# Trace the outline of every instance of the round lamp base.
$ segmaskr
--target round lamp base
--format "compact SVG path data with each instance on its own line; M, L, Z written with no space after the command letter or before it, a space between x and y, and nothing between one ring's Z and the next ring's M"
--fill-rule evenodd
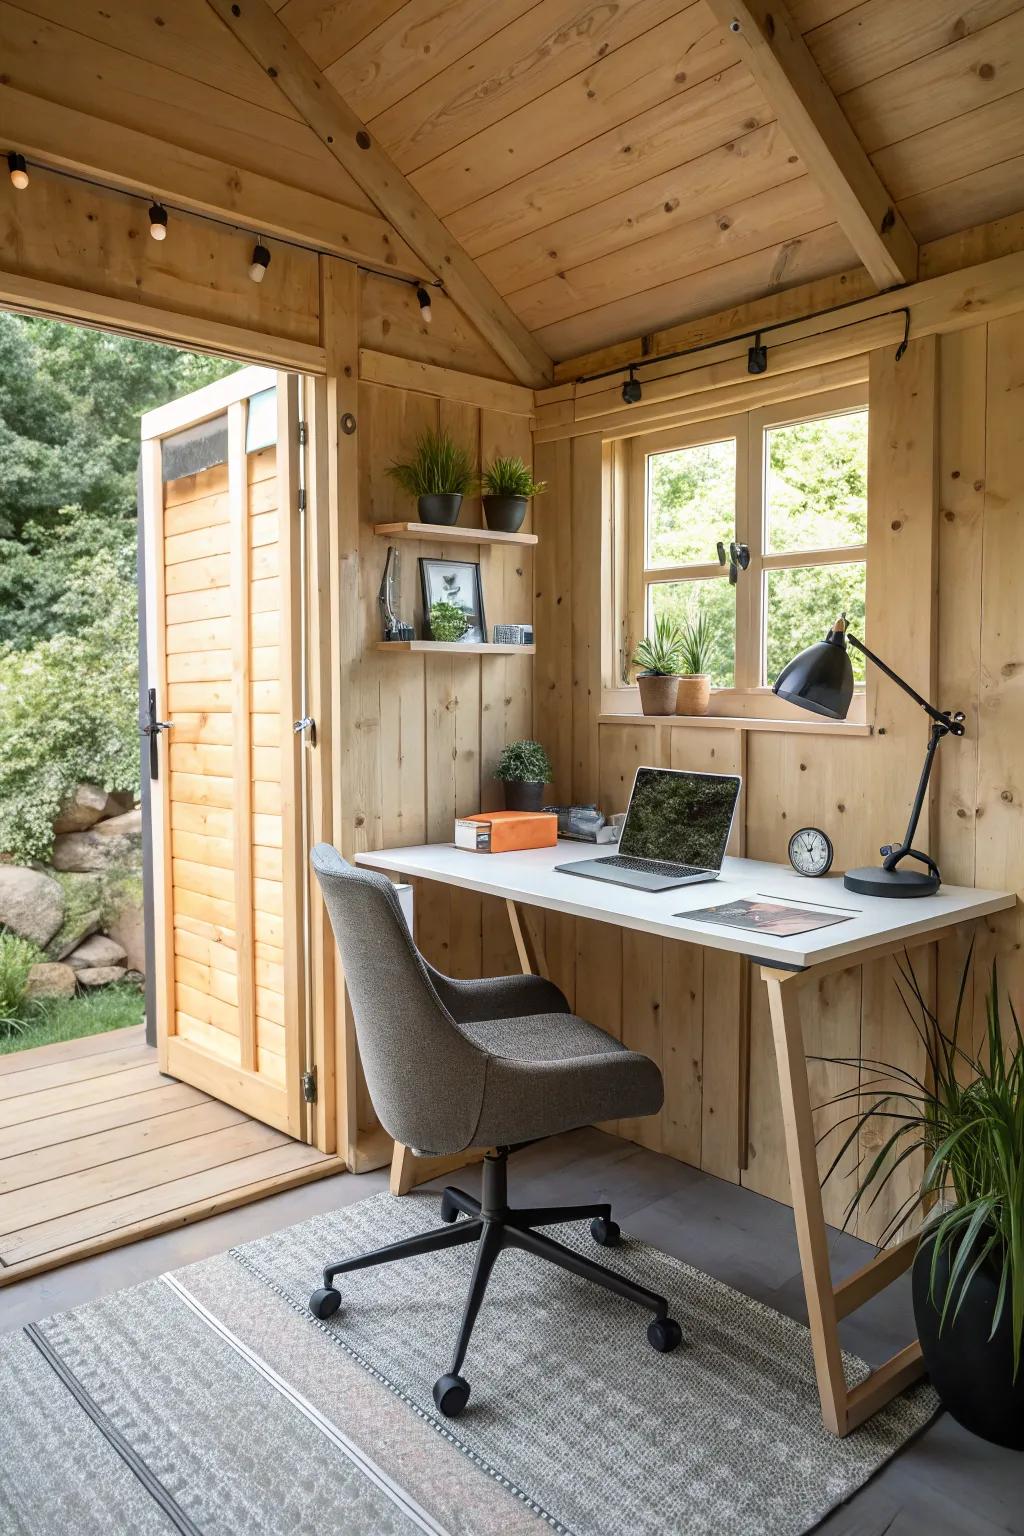
M844 876L845 889L867 896L894 898L909 898L934 895L939 889L941 882L938 876L926 870L900 869L888 871L881 867L867 867L848 871Z

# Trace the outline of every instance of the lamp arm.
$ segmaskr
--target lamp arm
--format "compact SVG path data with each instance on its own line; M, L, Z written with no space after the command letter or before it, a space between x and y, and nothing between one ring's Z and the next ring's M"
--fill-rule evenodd
M848 630L845 635L847 642L857 649L918 704L934 722L943 726L949 732L956 735L964 735L963 719L949 713L941 711L931 704L857 637Z

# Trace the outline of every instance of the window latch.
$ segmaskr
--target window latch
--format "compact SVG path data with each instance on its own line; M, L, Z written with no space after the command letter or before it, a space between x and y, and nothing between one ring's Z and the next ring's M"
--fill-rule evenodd
M739 570L747 570L750 562L749 546L730 541L727 561L726 550L723 541L719 540L716 547L719 564L725 566L728 562L729 570L729 581L732 586L737 586Z
M315 747L317 743L317 732L315 719L307 715L293 723L293 733L297 735L305 735L311 747Z

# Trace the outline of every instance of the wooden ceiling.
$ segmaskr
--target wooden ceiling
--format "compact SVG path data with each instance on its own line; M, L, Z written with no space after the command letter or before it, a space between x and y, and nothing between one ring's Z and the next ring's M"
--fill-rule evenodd
M701 0L311 0L271 0L281 19L552 358L560 359L859 265L825 190L809 176L743 61L735 40ZM1024 208L1024 0L790 0L789 9L814 59L912 234L920 243Z

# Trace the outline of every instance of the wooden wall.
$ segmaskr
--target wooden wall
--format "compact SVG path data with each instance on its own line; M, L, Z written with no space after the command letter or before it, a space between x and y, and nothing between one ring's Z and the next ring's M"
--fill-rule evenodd
M889 347L870 355L871 442L867 629L873 646L943 707L966 710L967 737L941 747L929 844L949 881L1024 890L1024 789L1016 761L1024 734L1024 691L1017 574L1024 551L1024 317L1017 316L914 344L900 365ZM691 725L657 726L638 717L597 724L601 658L601 442L595 435L537 446L536 472L553 483L539 514L536 730L555 758L558 797L599 795L604 810L623 810L634 770L639 762L743 772L745 791L740 839L747 856L781 862L794 827L814 822L827 828L836 845L836 869L877 860L878 844L902 834L928 731L922 713L884 680L871 682L867 713L875 728L870 738ZM548 954L558 979L582 1013L659 1059L666 1074L667 1103L660 1117L619 1128L634 1139L781 1200L789 1196L768 1009L761 982L735 960L582 922L548 918ZM834 975L803 995L808 1051L831 1056L870 1055L910 1066L921 1063L887 962ZM989 921L979 943L983 965L997 952L1004 978L1019 999L1024 991L1021 919L1015 914ZM926 985L937 970L940 1004L948 1009L962 958L956 945L918 965ZM812 1070L814 1102L855 1083L847 1070L818 1063ZM848 1166L827 1189L826 1214L840 1220L851 1187ZM871 1237L896 1206L899 1180L858 1228Z

